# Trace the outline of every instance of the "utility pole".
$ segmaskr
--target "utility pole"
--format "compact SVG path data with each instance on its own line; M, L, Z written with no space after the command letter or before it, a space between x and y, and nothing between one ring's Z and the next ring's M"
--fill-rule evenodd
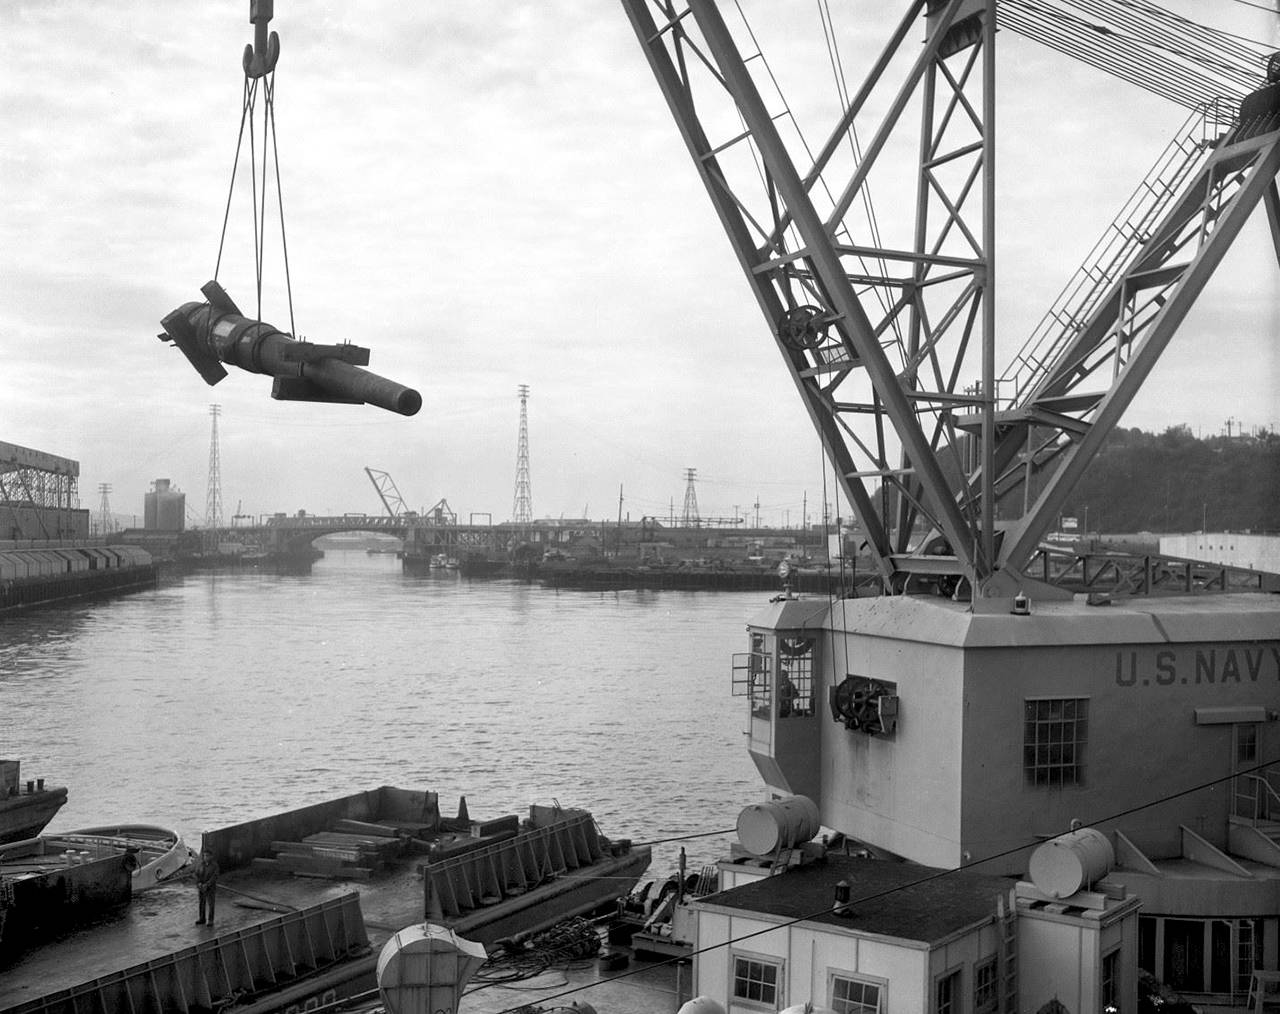
M623 486L621 483L619 488L618 509L618 517L615 553L615 557L621 556L622 530L623 491Z
M216 532L223 525L220 474L220 456L218 430L218 420L221 410L220 405L214 404L210 406L211 424L211 438L209 458L205 524L206 528Z
M531 524L532 516L527 415L528 385L520 384L518 390L520 401L520 408L516 476L513 509L513 521L518 524Z
M758 495L753 505L754 507L754 528L759 529L760 525L760 519L759 512L760 504Z

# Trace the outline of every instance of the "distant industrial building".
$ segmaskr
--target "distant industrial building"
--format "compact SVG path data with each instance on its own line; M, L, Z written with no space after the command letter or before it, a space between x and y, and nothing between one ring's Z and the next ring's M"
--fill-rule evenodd
M103 539L89 539L90 511L80 508L78 494L79 462L19 445L0 442L0 614L84 596L122 592L153 587L158 573L152 557L143 547L106 544Z
M0 541L84 539L89 535L89 510L80 508L78 493L79 463L74 460L6 442L0 442Z
M1197 532L1191 534L1159 537L1160 554L1237 567L1242 567L1280 574L1280 535L1227 532Z
M185 526L185 494L172 485L170 479L162 478L154 481L154 490L144 495L144 530L151 531L182 532Z

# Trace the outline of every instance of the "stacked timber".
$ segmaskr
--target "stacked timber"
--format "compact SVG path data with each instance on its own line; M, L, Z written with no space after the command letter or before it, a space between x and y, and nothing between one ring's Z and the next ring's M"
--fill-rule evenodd
M299 841L274 841L271 846L274 858L256 857L254 864L297 876L322 878L367 880L413 848L418 840L415 835L423 832L423 825L379 824L343 819L334 823L330 829L309 835Z

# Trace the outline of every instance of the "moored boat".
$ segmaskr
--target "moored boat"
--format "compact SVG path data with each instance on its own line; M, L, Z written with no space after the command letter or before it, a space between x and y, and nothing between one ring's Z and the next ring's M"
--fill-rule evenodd
M66 802L68 789L64 787L45 787L45 779L28 780L24 789L20 776L20 760L0 760L0 844L28 839L38 835Z
M133 855L137 864L132 873L132 888L135 893L155 886L181 874L193 860L193 854L178 832L164 827L146 824L125 824L89 828L48 836L54 843L65 843L70 848L78 847L95 855L115 851Z
M178 876L192 860L191 852L176 831L154 825L132 824L88 828L70 832L49 834L0 845L0 874L9 877L47 873L71 866L79 866L121 856L131 874L131 893L136 894Z

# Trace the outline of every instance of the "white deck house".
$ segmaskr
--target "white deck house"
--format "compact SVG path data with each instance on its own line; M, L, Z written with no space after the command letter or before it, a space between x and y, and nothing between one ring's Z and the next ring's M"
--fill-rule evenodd
M773 876L746 873L739 885L696 902L695 994L717 1000L729 1014L755 1014L807 1003L842 1014L982 1014L1011 1011L1038 1011L1056 1002L1072 1012L1095 1012L1110 1004L1127 1013L1137 1010L1137 900L1120 890L1081 891L1060 900L1026 882L968 871L949 871L907 863L834 854ZM848 884L850 902L843 913L834 908L838 885ZM723 883L736 881L732 863L721 863Z

